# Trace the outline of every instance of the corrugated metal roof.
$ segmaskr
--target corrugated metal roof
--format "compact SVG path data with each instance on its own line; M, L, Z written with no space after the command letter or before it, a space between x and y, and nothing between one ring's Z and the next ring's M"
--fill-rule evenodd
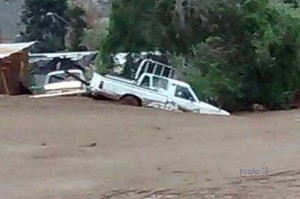
M0 43L0 59L7 57L13 54L21 51L25 49L30 47L31 46L36 43L35 40L34 42L18 43Z

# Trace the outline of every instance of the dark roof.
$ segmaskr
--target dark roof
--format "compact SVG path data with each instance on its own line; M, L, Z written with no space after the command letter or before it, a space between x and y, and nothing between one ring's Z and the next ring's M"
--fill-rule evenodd
M55 58L50 61L40 61L35 63L35 69L30 73L35 74L45 74L58 70L63 70L78 69L84 71L84 68L78 64L76 62L66 58Z

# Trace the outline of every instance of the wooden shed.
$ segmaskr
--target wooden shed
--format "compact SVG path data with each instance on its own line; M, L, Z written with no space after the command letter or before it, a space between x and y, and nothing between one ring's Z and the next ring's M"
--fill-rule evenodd
M1 43L0 46L0 94L4 94L13 95L22 94L24 91L23 86L26 80L25 74L28 67L28 62L29 56L28 58L29 48L36 42L28 42L26 43Z

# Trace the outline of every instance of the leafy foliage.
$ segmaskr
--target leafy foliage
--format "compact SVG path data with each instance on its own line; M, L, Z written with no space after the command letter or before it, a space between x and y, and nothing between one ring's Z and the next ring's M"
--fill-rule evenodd
M75 51L79 51L82 49L81 44L83 38L84 30L87 26L87 24L85 20L82 18L85 16L85 12L82 8L75 6L71 7L70 7L67 12L67 18L70 23L71 27L70 49Z
M34 51L41 52L54 52L64 50L66 49L65 42L65 37L67 33L67 28L72 29L71 34L71 49L77 50L81 41L81 37L86 24L82 17L84 16L84 12L81 8L68 6L67 0L25 0L25 4L21 18L21 21L25 24L26 28L25 32L20 33L22 36L21 41L30 41L34 40L39 42L35 47ZM59 18L48 14L53 13L58 16L64 20L59 19Z
M64 36L66 32L65 24L60 22L57 23L53 23L53 18L45 15L49 12L57 13L59 16L66 17L65 12L66 14L67 8L67 0L25 0L24 10L21 19L26 26L26 30L23 34L23 40L36 40L40 41L36 47L36 51L48 51L53 52L64 49Z
M108 33L108 31L107 30L109 21L108 18L103 18L99 20L98 20L93 29L89 29L85 28L84 31L83 35L82 44L83 45L87 46L89 50L98 50L100 49L100 45L102 42L106 37Z
M263 0L222 0L218 1L180 0L139 1L135 0L115 0L110 20L109 33L102 47L103 60L113 53L124 51L137 52L143 50L155 50L168 51L176 57L183 58L193 67L184 68L180 66L182 78L191 83L202 100L215 98L222 105L231 110L242 109L247 109L254 103L265 104L269 109L287 108L293 97L300 89L300 59L299 55L300 45L299 35L300 31L300 14L297 1Z

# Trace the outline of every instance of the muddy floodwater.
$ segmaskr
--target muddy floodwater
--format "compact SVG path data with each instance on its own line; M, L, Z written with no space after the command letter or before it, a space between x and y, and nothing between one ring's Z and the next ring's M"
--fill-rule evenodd
M97 101L86 98L63 98L29 99L27 95L20 97L4 97L0 99L0 198L15 199L141 199L163 199L236 198L279 198L300 198L300 110L256 113L240 113L229 117L196 115L191 113L178 113L148 108L132 108L105 101Z

